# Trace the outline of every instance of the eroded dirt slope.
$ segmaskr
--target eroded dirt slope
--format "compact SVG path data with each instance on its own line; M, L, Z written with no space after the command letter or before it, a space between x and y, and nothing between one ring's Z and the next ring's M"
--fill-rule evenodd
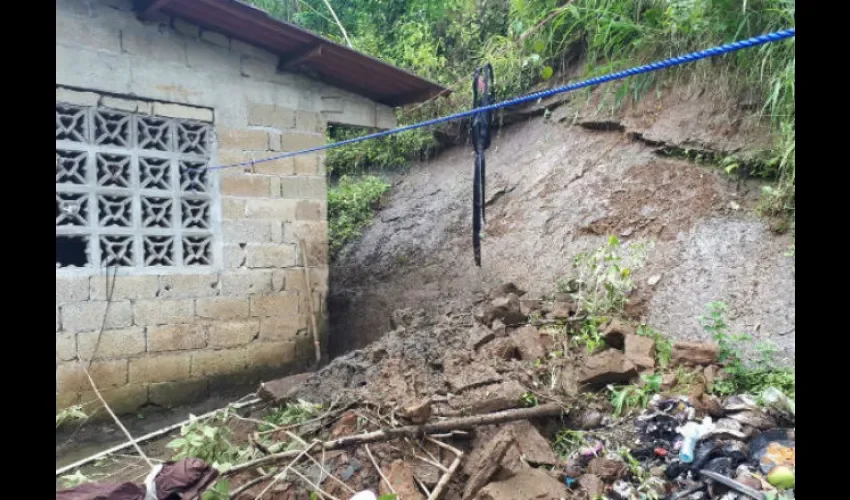
M664 99L649 99L622 118L590 116L562 106L547 118L533 118L499 131L488 154L488 223L482 251L483 268L473 267L471 235L472 148L455 148L392 179L393 189L375 221L332 270L330 301L333 355L363 346L391 329L391 312L406 307L429 308L436 313L468 304L485 291L505 281L513 281L533 293L550 292L556 280L569 274L573 255L600 245L613 233L623 240L654 241L647 264L636 276L639 286L630 312L676 338L706 338L697 319L708 301L719 300L728 303L732 327L778 344L785 359L793 363L795 331L795 262L785 255L791 236L772 233L766 221L753 212L760 187L758 182L737 183L718 171L657 154L660 144L715 151L740 151L747 143L762 148L767 141L762 126L741 114L734 99L701 99L702 91L678 92Z

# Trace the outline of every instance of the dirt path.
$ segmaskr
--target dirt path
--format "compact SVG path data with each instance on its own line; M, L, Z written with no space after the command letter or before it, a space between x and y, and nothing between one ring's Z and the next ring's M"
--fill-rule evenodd
M437 312L472 302L480 293L508 280L534 293L550 292L556 280L568 274L574 254L597 246L613 233L626 241L655 241L646 266L635 276L639 284L633 313L675 338L705 338L697 319L709 301L726 301L732 326L761 340L770 339L780 347L779 356L793 363L795 352L795 262L785 255L791 237L775 235L754 211L760 183L737 184L718 171L656 154L657 147L631 135L638 123L654 142L668 138L675 143L702 147L737 148L745 131L716 126L734 119L717 108L697 110L691 101L676 108L624 122L627 127L605 131L536 118L501 131L488 154L488 223L482 249L483 268L473 266L470 236L472 157L470 148L456 148L393 179L390 197L370 228L331 271L332 352L336 354L365 345L391 329L390 318L393 310L409 307L428 307ZM687 134L694 126L675 127L676 116L707 120L715 126L716 135L703 133L692 141Z

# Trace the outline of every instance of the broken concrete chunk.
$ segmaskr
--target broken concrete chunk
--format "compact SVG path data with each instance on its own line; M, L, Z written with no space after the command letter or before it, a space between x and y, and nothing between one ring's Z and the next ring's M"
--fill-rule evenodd
M546 351L541 341L541 335L535 326L527 325L514 332L511 336L518 350L521 359L527 361L533 361L539 359L545 359L546 355Z
M718 359L718 348L717 344L709 343L687 342L678 342L673 345L671 358L674 364L678 364L707 365L716 363Z
M572 302L562 301L555 301L552 306L552 310L547 314L547 318L553 320L566 320L575 315L577 308L576 304Z
M626 464L623 462L614 460L599 458L593 458L588 465L588 473L592 474L597 476L606 482L611 482L624 476L628 470Z
M401 459L398 459L393 462L385 473L390 484L392 484L398 499L425 500L425 498L416 486L410 466ZM392 493L387 486L385 481L381 481L379 492L381 496Z
M267 402L275 403L284 401L290 398L295 389L313 373L307 372L261 383L258 393L258 397Z
M406 418L414 424L421 424L427 422L430 418L432 411L432 403L431 398L426 398L404 408L401 413Z
M655 365L655 347L654 342L651 338L635 335L627 335L625 338L625 357L639 368L653 368Z
M493 482L482 488L474 498L478 500L514 500L518 499L529 500L548 500L569 498L569 493L565 485L540 469L528 468L507 480Z
M635 365L626 358L622 352L612 349L608 350L595 354L588 358L580 376L579 384L586 387L595 387L613 383L625 383L638 374Z
M626 336L635 334L635 329L629 325L615 319L603 330L602 334L608 346L618 349L624 349L625 341Z
M499 298L508 296L509 294L513 294L519 297L525 294L527 292L517 287L513 282L509 282L494 288L488 294L491 299Z
M496 335L488 328L480 324L476 324L469 330L468 335L467 345L470 350L477 350L481 347L494 339Z

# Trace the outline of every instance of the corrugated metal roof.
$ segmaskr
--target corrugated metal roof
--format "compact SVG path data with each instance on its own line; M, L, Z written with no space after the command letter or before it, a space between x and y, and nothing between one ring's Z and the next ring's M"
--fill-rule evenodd
M180 18L270 51L280 56L281 69L297 72L304 72L330 84L393 107L424 101L440 93L449 94L445 87L352 49L338 44L292 24L275 19L262 10L237 0L149 0L140 2L143 15L158 12Z

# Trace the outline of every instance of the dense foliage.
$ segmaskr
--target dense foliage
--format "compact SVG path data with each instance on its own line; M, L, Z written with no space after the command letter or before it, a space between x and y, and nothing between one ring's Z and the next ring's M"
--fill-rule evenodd
M250 0L275 15L305 27L343 44L347 43L328 6L332 7L354 48L450 86L454 95L399 111L399 122L405 124L467 108L471 100L468 81L475 67L487 60L494 65L500 99L528 92L535 85L555 75L576 48L584 55L586 76L594 76L661 58L795 26L795 0ZM765 191L765 207L769 212L793 215L795 179L795 40L791 39L666 71L608 84L603 104L613 109L629 99L636 99L667 79L685 76L715 81L722 76L737 90L750 90L760 97L763 112L775 123L777 141L774 150L769 152L759 175L778 180L776 187ZM331 175L354 174L369 169L399 169L414 159L431 154L437 146L432 130L419 130L329 151L326 162ZM333 140L361 134L365 131L339 128L330 131Z

